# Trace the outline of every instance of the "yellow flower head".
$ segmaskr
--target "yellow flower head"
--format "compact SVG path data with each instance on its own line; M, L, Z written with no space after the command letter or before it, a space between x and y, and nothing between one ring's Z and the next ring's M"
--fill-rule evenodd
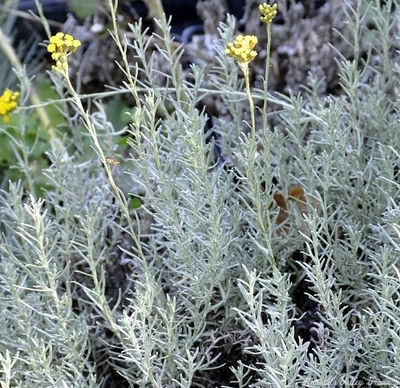
M3 116L3 122L7 124L10 120L9 115L12 111L16 109L18 105L19 92L12 92L11 90L7 89L6 89L0 97L0 116Z
M264 3L259 5L259 10L261 14L260 20L265 23L270 24L271 24L274 18L276 17L277 13L277 5L276 3L272 5L272 6L266 3Z
M252 61L257 56L257 52L254 48L258 41L257 37L253 35L238 35L232 42L228 43L227 47L225 50L226 55L230 56L237 60L240 63L246 64Z
M71 54L75 52L77 48L81 46L81 42L69 34L65 34L61 32L59 32L50 38L50 42L47 47L47 51L51 53L52 59L56 61L56 66L52 66L54 70L65 71L68 67L67 57Z

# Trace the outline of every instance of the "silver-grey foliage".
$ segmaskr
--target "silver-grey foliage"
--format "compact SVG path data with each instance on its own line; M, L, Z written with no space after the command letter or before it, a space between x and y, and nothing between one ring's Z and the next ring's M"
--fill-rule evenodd
M87 161L70 154L69 140L51 140L48 156L51 164L44 174L48 187L39 198L12 181L0 199L0 370L1 387L116 387L116 374L130 387L284 387L370 383L400 385L399 334L400 239L399 126L398 3L358 0L346 5L348 26L342 37L354 54L352 59L336 52L340 93L321 97L318 91L319 80L311 73L302 93L294 96L268 95L272 126L258 130L255 159L249 159L248 113L246 96L236 64L222 50L234 34L234 19L221 26L213 69L192 65L188 70L182 67L182 48L173 43L167 20L158 21L157 35L144 36L139 25L132 25L129 36L119 36L117 27L112 33L122 58L120 67L127 77L119 92L133 96L135 107L129 112L129 155L121 165L104 165L104 157L113 147L113 130L98 102L96 114L82 110L72 94L70 107L81 117L95 151ZM223 114L212 122L226 163L225 168L213 158L215 142L206 131L208 116L201 102L213 95ZM302 187L302 204L290 197L292 187ZM141 197L142 206L134 211L128 203L131 196ZM278 190L286 200L286 214L277 204ZM257 104L267 92L255 88L252 93ZM216 382L218 366L231 381ZM298 330L309 322L308 337L302 338ZM21 158L19 167L29 175L29 168ZM26 155L20 144L15 143L15 152ZM309 307L299 306L299 299L305 300Z

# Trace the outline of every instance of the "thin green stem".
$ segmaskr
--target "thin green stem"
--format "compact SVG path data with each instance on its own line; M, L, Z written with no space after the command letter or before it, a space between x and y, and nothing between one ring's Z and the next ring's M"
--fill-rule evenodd
M245 88L249 104L251 121L251 131L252 141L255 142L256 133L255 112L254 105L254 101L251 93L249 77L249 70L248 63L241 63L240 66L244 74L245 84Z
M267 45L266 62L264 80L263 91L264 93L263 98L264 102L262 115L263 121L263 130L267 130L267 124L268 118L267 120L268 94L268 84L269 78L270 64L271 42L271 24L267 22L266 32L267 30Z

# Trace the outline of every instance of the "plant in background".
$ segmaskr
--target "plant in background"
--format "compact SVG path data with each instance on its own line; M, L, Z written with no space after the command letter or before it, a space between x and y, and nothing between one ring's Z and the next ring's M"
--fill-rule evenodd
M277 4L270 5L266 3L264 3L259 5L259 12L261 13L260 20L268 25L270 25L273 21L273 20L277 15Z
M6 89L0 97L0 114L3 118L3 122L7 124L10 120L10 116L9 118L10 113L14 111L17 107L18 106L19 92L12 92L11 90L7 89Z
M48 85L40 84L39 78L42 65L35 56L35 52L38 48L37 42L33 41L21 43L16 47L13 43L13 17L7 17L7 13L1 15L0 22L0 50L5 54L0 56L0 84L10 90L18 90L18 113L12 116L4 115L0 129L0 187L4 189L9 186L9 180L15 181L22 179L26 188L33 193L42 193L46 185L43 178L42 169L48 167L48 161L45 153L48 149L48 140L56 138L54 127L65 122L64 117L53 105L53 100L50 106L43 103L42 96L47 95L55 95ZM8 109L17 103L17 93L4 93L2 100L2 109ZM20 62L23 56L25 63ZM27 106L28 100L32 104Z

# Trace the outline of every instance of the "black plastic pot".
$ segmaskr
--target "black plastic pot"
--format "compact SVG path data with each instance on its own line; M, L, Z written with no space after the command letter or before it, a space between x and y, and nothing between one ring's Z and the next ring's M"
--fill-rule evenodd
M204 0L162 0L166 16L172 16L172 33L178 37L186 36L187 29L192 29L197 33L201 33L202 23L197 14L196 4L199 2L204 2ZM48 20L62 23L66 20L69 10L67 0L41 0L42 7L45 15ZM45 38L43 28L39 23L23 18L18 18L16 22L17 36L17 40L26 40L36 35L41 39ZM146 21L147 12L147 8L143 1L133 0L135 1L121 2L121 8L125 14L130 14L134 17L143 17ZM227 0L228 11L239 20L243 17L246 0ZM20 0L19 6L19 10L27 12L29 11L36 12L35 0ZM295 0L309 6L311 1L313 7L318 8L325 4L326 0ZM278 15L276 22L284 22ZM59 29L54 28L54 32ZM152 25L148 24L149 28Z
M185 29L191 26L201 25L202 23L197 14L196 6L197 0L163 0L164 9L167 16L172 16L172 32L177 35L181 35ZM69 12L67 0L41 0L42 7L45 15L48 20L54 21L62 23L66 20L68 11ZM18 18L16 24L19 39L27 39L36 34L44 38L44 33L41 25L33 21L22 18ZM134 17L142 17L145 19L147 15L147 9L145 5L142 1L133 1L129 2L121 2L121 7L125 14L130 14ZM245 0L227 0L229 11L238 18L242 17L244 9ZM19 10L26 12L31 11L36 13L36 6L34 0L21 0L19 6Z

